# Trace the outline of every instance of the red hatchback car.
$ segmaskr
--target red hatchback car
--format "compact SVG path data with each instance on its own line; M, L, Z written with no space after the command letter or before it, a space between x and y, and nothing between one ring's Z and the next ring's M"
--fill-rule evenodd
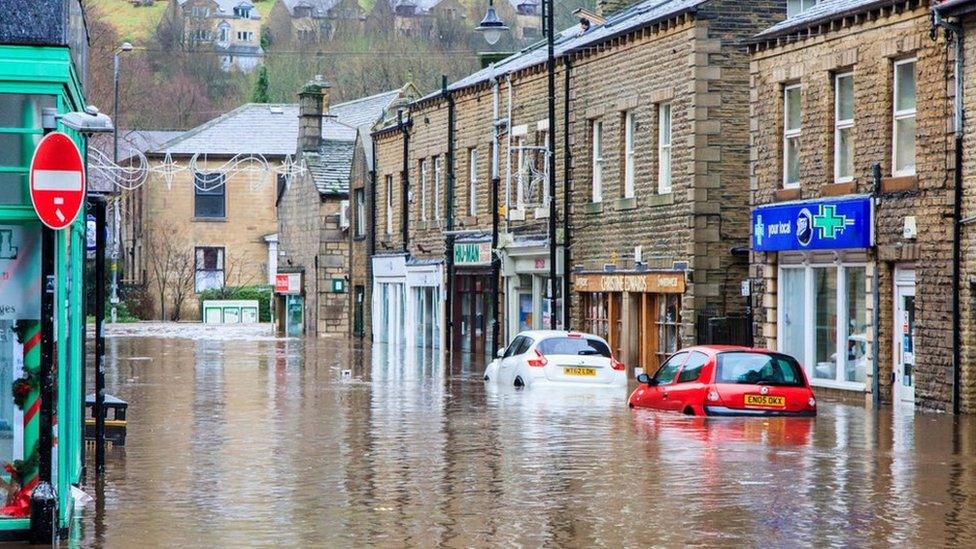
M765 350L731 346L696 346L676 352L651 376L644 374L638 375L639 387L630 395L629 406L675 411L691 415L724 416L774 416L811 417L816 415L816 401L804 371L797 361L790 356Z

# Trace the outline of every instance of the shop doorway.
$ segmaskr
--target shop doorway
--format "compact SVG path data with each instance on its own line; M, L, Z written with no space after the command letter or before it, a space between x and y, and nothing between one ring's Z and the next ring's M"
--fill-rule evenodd
M895 290L894 325L893 329L894 337L894 357L895 387L894 396L897 405L914 406L915 400L915 378L914 374L915 358L915 271L911 268L895 267Z
M491 344L488 323L491 310L490 277L479 275L458 275L455 280L454 293L454 315L457 320L454 329L454 349L463 353L483 355L490 349Z

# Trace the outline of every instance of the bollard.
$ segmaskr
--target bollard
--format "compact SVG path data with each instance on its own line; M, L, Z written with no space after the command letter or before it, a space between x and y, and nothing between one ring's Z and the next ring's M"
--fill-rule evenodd
M57 505L56 495L53 486L48 482L42 481L34 489L31 496L30 525L30 544L54 545L56 541L55 536L56 513Z

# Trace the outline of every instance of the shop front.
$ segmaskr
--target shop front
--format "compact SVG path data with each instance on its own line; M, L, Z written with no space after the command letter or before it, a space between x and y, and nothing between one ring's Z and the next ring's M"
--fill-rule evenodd
M805 367L812 384L823 387L864 392L871 370L869 335L873 321L867 311L872 310L869 274L874 272L871 249L873 245L873 201L868 195L842 198L802 201L757 207L753 211L753 252L764 252L766 272L774 277L765 284L767 294L759 298L767 307L766 319L775 319L775 349L797 359ZM775 303L775 316L767 309Z
M579 296L581 316L579 326L581 330L601 336L607 340L615 356L627 366L628 375L633 376L643 372L653 373L664 360L682 345L682 299L685 292L685 271L636 271L607 273L576 273L573 278L573 289Z
M517 237L500 251L502 264L502 278L506 295L505 304L505 330L503 334L503 341L510 341L519 331L551 328L551 302L549 298L550 278L550 253L547 237L529 238ZM563 249L557 247L556 311L557 329L563 329L562 299L563 261Z
M454 273L452 303L454 323L452 336L452 348L455 352L471 356L482 356L491 352L492 344L492 329L491 324L494 299L492 293L491 240L481 239L479 240L459 240L454 243Z
M406 273L407 295L406 310L407 314L406 339L408 344L422 351L422 356L435 356L444 346L444 308L445 302L443 262L410 258L406 263Z
M305 332L304 274L301 270L296 272L277 272L275 279L275 315L277 332L287 337L301 337Z
M406 254L394 254L372 257L373 277L373 305L372 325L374 341L399 346L405 346L407 336L406 325L407 279Z

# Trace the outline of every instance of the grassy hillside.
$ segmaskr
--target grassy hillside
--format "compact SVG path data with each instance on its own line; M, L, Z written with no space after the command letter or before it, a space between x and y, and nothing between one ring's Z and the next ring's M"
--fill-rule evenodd
M152 7L135 7L127 0L86 0L86 5L90 5L101 12L106 20L117 30L122 40L140 42L150 36L164 11L168 6L168 0L157 0Z

